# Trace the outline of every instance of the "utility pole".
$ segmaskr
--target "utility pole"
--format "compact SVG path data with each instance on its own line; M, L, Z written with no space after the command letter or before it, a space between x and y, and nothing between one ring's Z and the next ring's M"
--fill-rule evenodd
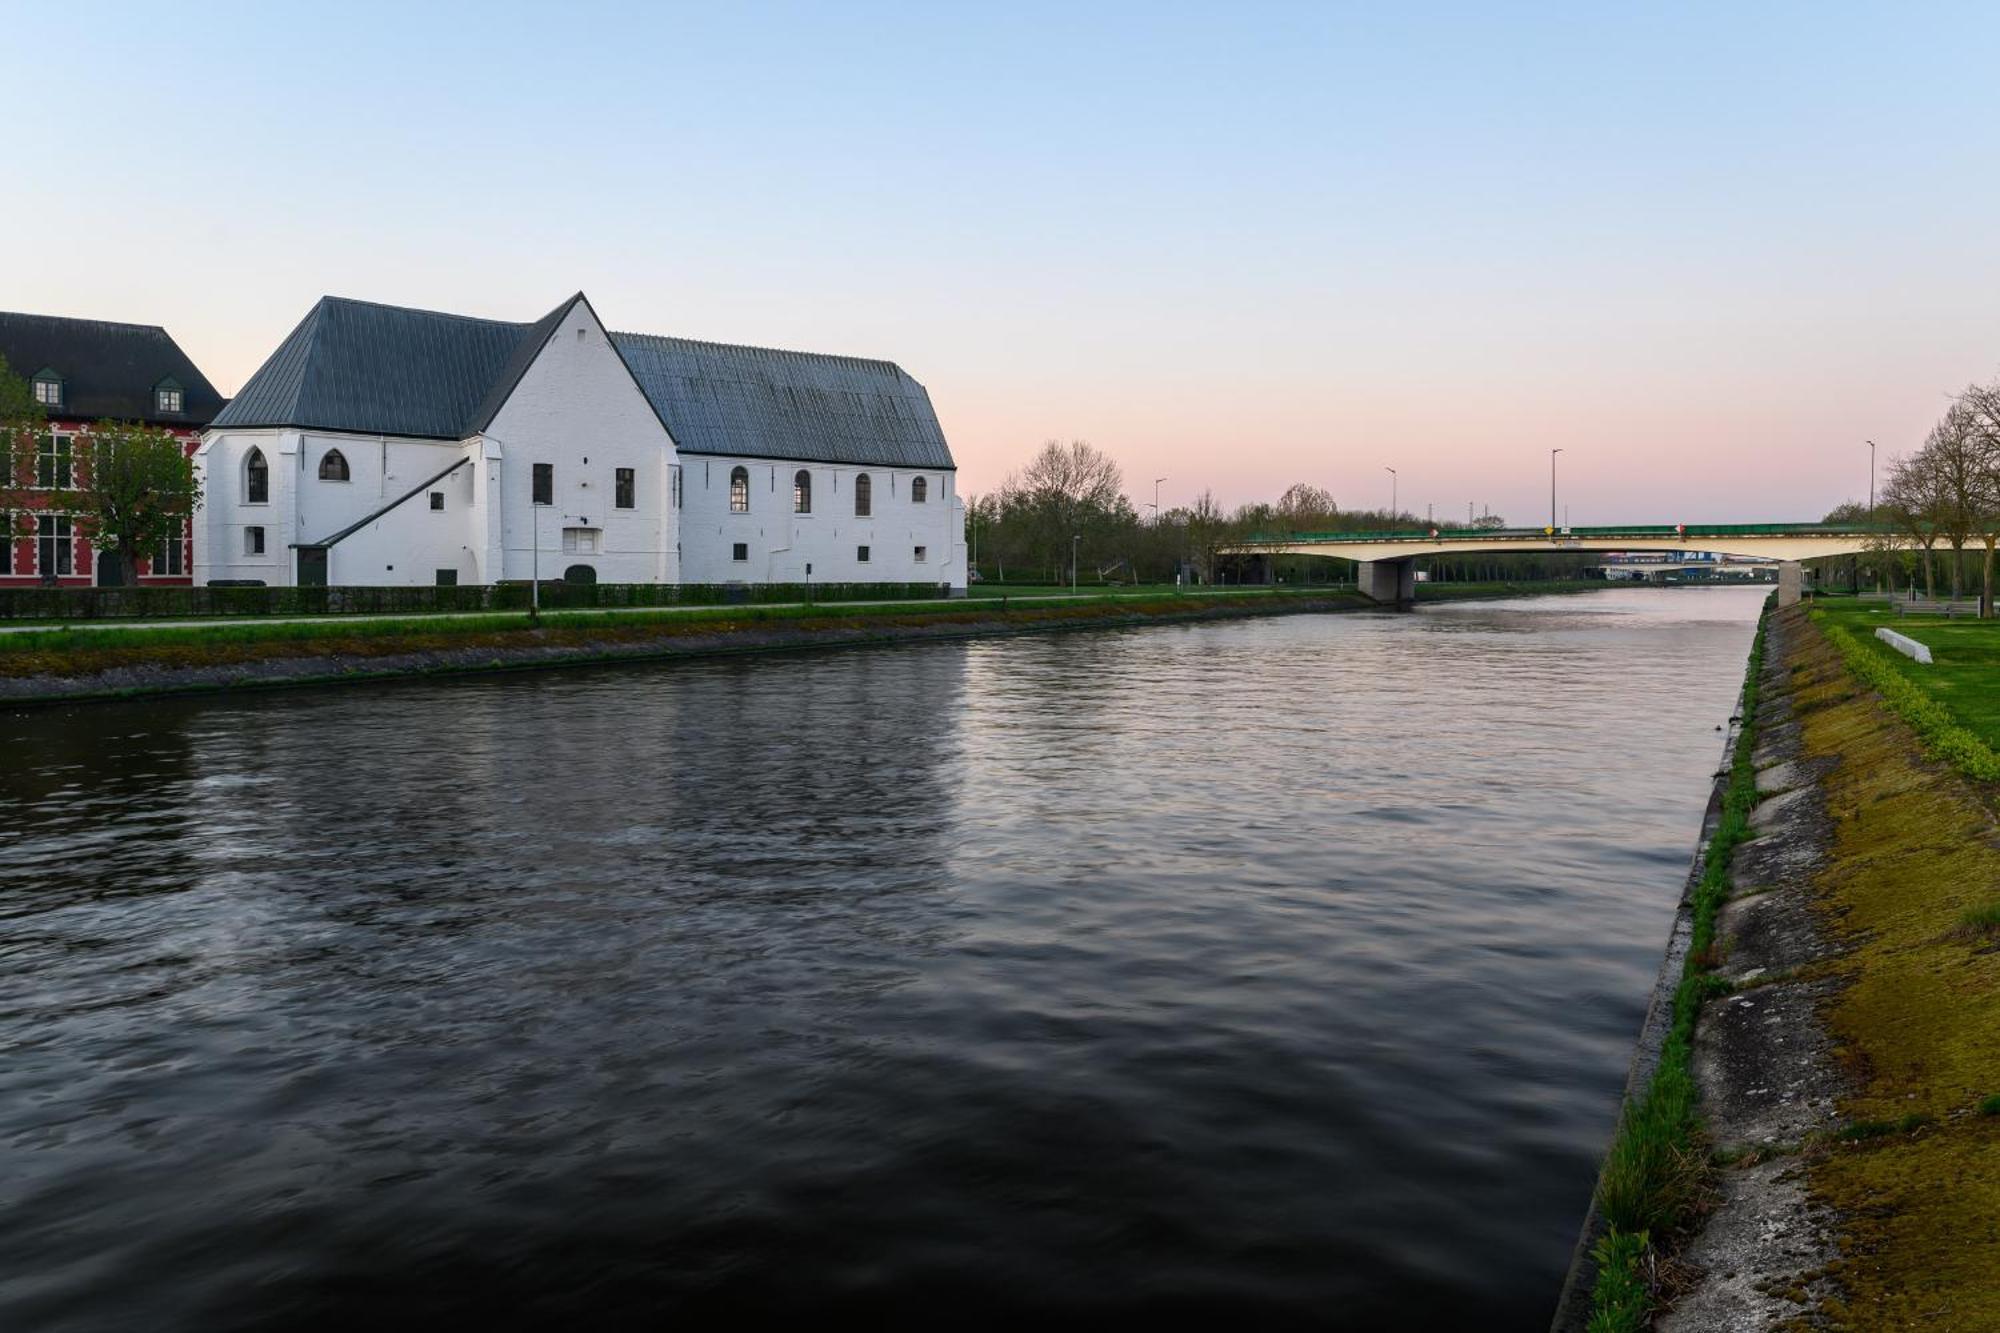
M1154 519L1157 526L1160 515L1160 493L1159 489L1162 482L1168 478L1154 478L1155 492L1155 498L1152 506L1154 513Z
M1080 534L1074 534L1072 549L1072 592L1078 591L1078 572L1077 554L1080 541Z
M1397 496L1397 469L1385 466L1385 470L1392 476L1392 503L1390 512L1392 521L1396 518L1399 508Z
M1556 455L1563 452L1563 448L1553 448L1551 452L1551 507L1549 525L1552 530L1557 527L1557 495L1556 472Z

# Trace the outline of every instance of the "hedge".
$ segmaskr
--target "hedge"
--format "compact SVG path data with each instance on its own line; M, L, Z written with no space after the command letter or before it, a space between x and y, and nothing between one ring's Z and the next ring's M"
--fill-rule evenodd
M341 614L402 614L447 611L525 610L531 601L531 585L525 581L485 585L380 587L171 586L0 588L0 621ZM885 583L635 584L542 582L539 604L546 609L884 600L930 600L950 597L950 585Z

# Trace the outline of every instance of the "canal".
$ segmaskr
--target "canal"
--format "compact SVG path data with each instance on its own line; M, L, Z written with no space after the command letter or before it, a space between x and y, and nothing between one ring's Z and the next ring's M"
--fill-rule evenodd
M1431 606L1413 614L1312 616L11 714L0 761L0 1325L12 1329L346 1328L462 1315L508 1326L651 1327L660 1314L859 1314L901 1324L1218 1317L1249 1326L1540 1328L1550 1313L1605 1139L1748 652L1761 589L1677 589Z

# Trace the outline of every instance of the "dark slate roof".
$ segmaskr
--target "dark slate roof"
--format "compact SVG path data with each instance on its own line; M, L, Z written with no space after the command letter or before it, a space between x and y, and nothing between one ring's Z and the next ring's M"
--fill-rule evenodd
M29 314L0 312L0 350L13 374L28 380L44 369L54 369L64 379L64 403L52 416L93 420L110 419L182 426L205 426L223 407L224 400L162 327ZM156 413L154 389L170 379L183 390L183 412L168 414Z
M533 324L493 321L329 297L321 300L212 424L216 427L286 426L443 439L463 439L486 428L575 302L586 299L579 293ZM681 451L826 462L949 469L954 466L926 390L892 362L618 333L610 336Z
M730 454L819 462L950 469L955 466L926 389L898 366L886 361L703 342L651 335L615 333L612 338L683 453Z
M327 297L323 297L212 423L215 429L284 426L458 440L482 430L575 298L532 326Z

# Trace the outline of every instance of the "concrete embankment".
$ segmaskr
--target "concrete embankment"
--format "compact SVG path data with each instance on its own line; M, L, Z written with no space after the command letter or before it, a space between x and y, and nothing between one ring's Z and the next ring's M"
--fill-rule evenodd
M1691 1146L1708 1160L1700 1216L1684 1235L1656 1239L1652 1327L1684 1333L1780 1328L2000 1330L2000 935L1967 923L2000 892L2000 836L1987 791L1923 754L1916 736L1857 678L1803 610L1771 616L1758 692L1750 833L1729 862L1729 893L1718 914L1691 1059L1705 1135ZM1557 1330L1585 1328L1594 1273L1586 1252L1558 1311Z

